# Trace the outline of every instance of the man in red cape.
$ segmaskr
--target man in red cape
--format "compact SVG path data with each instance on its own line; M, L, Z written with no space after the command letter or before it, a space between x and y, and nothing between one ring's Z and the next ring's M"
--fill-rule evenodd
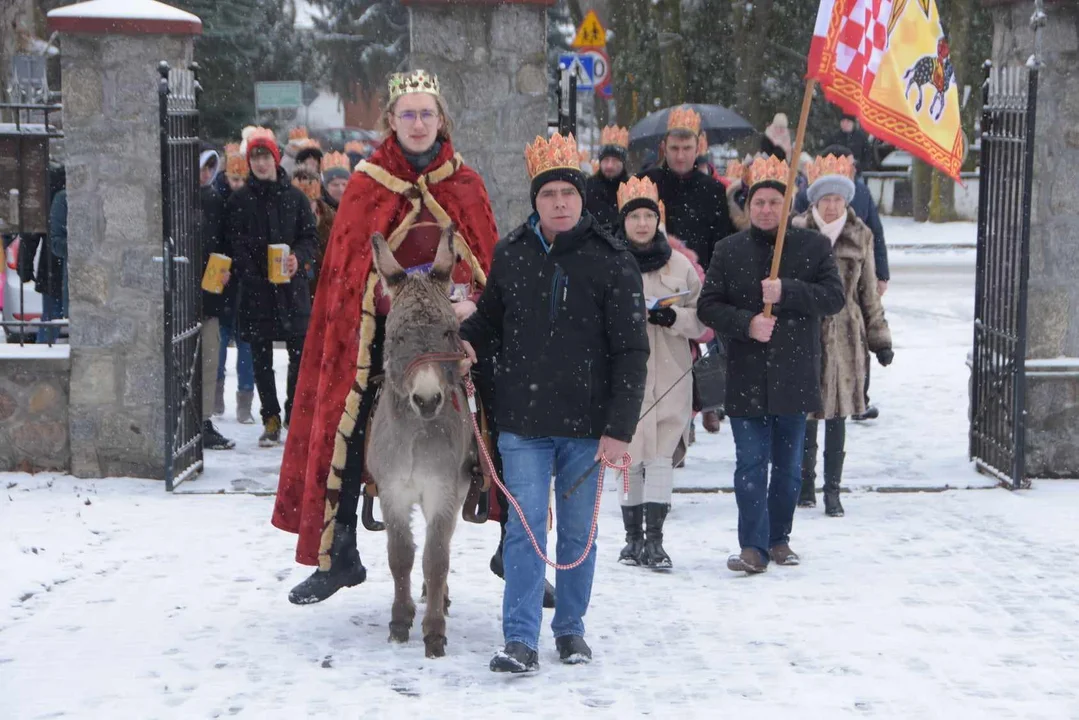
M278 528L299 534L295 560L329 572L343 482L356 483L360 469L349 467L348 480L343 480L349 441L358 424L368 422L359 409L370 379L377 307L382 301L371 256L370 237L377 232L387 237L397 256L412 240L414 231L422 225L457 225L455 283L463 271L479 289L484 286L498 234L483 180L456 155L447 132L440 131L437 153L422 172L413 169L417 153L407 153L396 135L390 134L374 156L358 165L343 196L325 257L303 357L272 522ZM396 81L424 89L403 92L424 93L437 99L440 113L445 107L437 92L437 79L431 93L430 76L417 71ZM390 113L398 101L392 79ZM323 598L300 600L290 597L295 602L316 602Z

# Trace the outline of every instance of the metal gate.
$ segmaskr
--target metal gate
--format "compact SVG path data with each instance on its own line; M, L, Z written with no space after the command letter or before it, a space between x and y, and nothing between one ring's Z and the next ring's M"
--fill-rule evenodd
M198 103L199 88L195 65L188 69L172 69L163 61L157 69L160 74L159 95L163 239L165 398L165 478L168 491L201 472L203 465L201 349L201 302L200 283L201 251L198 159L200 149Z
M1027 296L1034 137L1038 82L1038 67L994 68L987 62L983 98L981 154L970 440L970 455L980 471L994 476L1016 489L1029 485L1025 478L1025 432L1027 317Z

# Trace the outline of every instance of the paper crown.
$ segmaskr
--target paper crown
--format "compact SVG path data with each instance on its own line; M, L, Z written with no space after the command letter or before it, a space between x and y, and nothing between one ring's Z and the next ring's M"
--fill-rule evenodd
M339 169L351 170L351 165L348 156L344 153L336 152L332 152L324 155L321 166L323 172L333 169Z
M301 150L311 148L321 150L321 144L318 140L309 138L303 138L292 143L297 150Z
M525 153L526 165L529 177L533 179L542 173L556 169L567 169L580 170L581 158L579 154L576 141L572 133L565 137L556 132L549 140L539 136L531 145L526 146Z
M344 153L356 153L365 155L369 152L370 148L368 144L361 141L352 140L347 142L344 147Z
M606 146L615 146L628 149L629 145L629 132L627 128L611 125L604 128L601 133L601 145Z
M293 142L309 138L308 137L308 132L306 127L300 126L289 129L288 134L288 138L289 142Z
M725 171L725 177L734 180L743 180L746 172L746 165L740 161L736 159L730 161L727 165Z
M321 197L322 191L321 182L316 178L308 176L298 176L293 178L292 185L302 191L309 200L317 200Z
M765 182L772 182L786 185L789 179L789 166L787 162L779 159L775 156L769 156L755 158L747 170L747 180L750 187Z
M388 83L389 100L391 104L401 96L406 94L419 92L431 94L436 96L440 96L440 86L437 77L424 70L418 69L408 73L396 73L390 76Z
M667 129L668 132L679 130L687 131L696 135L700 133L701 127L701 118L699 114L691 108L687 107L679 107L672 109L668 116Z
M226 143L223 148L225 156L240 154L241 152L241 147L239 143Z
M829 155L822 157L818 156L809 165L806 172L808 181L811 185L820 177L832 175L840 175L853 180L855 176L855 168L852 158L848 156L841 156Z
M649 178L631 177L628 181L621 183L618 188L616 196L619 210L632 200L639 199L650 199L658 204L659 200L659 195L657 186Z
M245 177L249 174L249 168L245 157L238 153L229 153L226 157L226 175Z

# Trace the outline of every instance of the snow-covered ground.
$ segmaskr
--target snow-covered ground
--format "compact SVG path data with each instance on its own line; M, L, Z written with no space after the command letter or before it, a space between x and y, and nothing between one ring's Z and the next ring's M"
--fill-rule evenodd
M270 527L271 496L211 493L216 490L273 492L281 451L257 449L258 426L238 426L229 414L218 425L240 445L234 452L207 454L207 473L181 487L196 494L168 496L158 482L117 479L84 481L49 475L0 474L0 716L10 718L400 717L664 717L1079 718L1079 574L1073 569L1079 546L1073 529L1079 482L1042 482L1019 494L995 488L966 463L966 355L971 339L973 251L936 249L892 253L892 285L884 301L895 339L895 364L873 370L872 394L882 417L849 429L845 519L828 519L817 509L797 514L792 542L804 564L748 579L725 571L724 557L737 549L737 508L729 493L676 494L665 543L676 565L667 576L616 565L622 529L613 478L602 509L598 568L587 633L597 658L590 667L560 667L548 635L541 640L541 674L528 678L495 677L485 667L500 642L501 584L486 567L499 535L495 526L460 525L453 546L448 657L425 660L418 625L406 647L386 643L392 590L382 536L366 533L359 538L370 580L316 607L289 606L286 591L309 572L293 563L294 537ZM676 475L679 488L729 488L734 465L728 426L716 437L699 431L686 468ZM869 488L943 488L983 488L931 493L868 493Z

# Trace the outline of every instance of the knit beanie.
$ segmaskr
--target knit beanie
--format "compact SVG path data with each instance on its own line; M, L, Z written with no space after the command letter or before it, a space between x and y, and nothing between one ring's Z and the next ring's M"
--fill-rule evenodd
M576 188L582 199L582 203L586 202L586 175L579 169L560 167L548 170L537 175L531 182L531 203L534 210L536 209L536 199L543 186L549 183L557 181L564 181L570 183Z
M605 145L601 147L598 157L600 161L609 157L614 157L621 161L624 165L628 159L628 150L624 147L616 145Z
M246 156L249 166L252 153L255 149L260 148L269 152L273 157L276 165L280 165L281 159L280 150L275 140L265 136L257 135L250 138L247 143Z
M843 175L823 175L814 181L807 189L807 196L811 205L815 205L824 196L834 194L841 195L849 206L855 195L855 184L850 178Z

